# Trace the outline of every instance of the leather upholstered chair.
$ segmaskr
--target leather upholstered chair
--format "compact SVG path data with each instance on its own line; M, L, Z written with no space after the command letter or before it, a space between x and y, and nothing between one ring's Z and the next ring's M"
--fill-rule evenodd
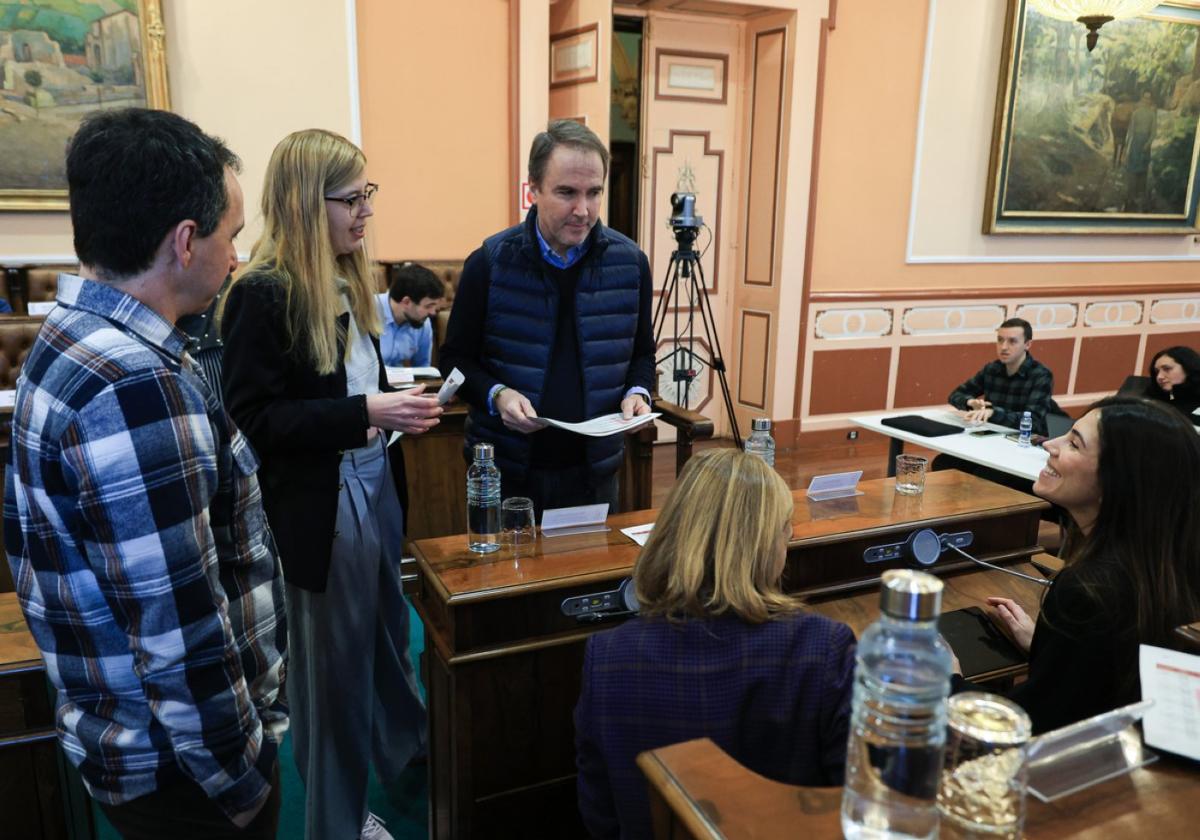
M40 317L16 316L0 320L0 390L7 390L15 388L20 369L42 325L44 319Z

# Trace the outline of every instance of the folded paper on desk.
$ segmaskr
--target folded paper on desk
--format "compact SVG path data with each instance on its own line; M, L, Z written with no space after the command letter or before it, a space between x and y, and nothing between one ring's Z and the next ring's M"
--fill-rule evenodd
M628 537L633 541L640 546L645 546L650 534L654 527L654 523L650 523L621 529L621 533Z
M882 418L879 422L883 425L926 437L936 437L963 432L965 428L933 420L917 415L902 415L893 417Z
M578 423L571 423L543 417L538 419L549 425L579 434L594 437L603 437L636 429L660 416L660 413L651 413L637 416L625 421L620 413L614 413Z
M938 629L960 660L964 677L969 679L1022 665L1028 660L1002 633L979 607L970 607L963 609L942 613L938 620Z
M606 523L609 507L607 503L569 507L556 509L547 509L543 511L541 527L543 537L551 537L608 531Z
M1144 739L1147 745L1200 761L1200 697L1200 657L1171 650L1143 644L1138 652L1142 697L1156 702L1145 714L1143 722Z

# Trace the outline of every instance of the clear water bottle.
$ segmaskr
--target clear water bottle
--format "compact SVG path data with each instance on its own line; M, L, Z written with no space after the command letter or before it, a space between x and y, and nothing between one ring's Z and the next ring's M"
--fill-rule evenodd
M751 426L751 433L744 443L744 451L762 458L767 464L773 468L775 463L775 443L771 434L771 420L767 418L753 418Z
M943 583L927 573L898 569L884 572L881 594L881 617L865 631L859 643L840 823L846 840L914 840L937 837L938 827L937 799L946 735L946 703L953 657L937 633Z
M1018 445L1023 448L1027 448L1031 446L1032 423L1031 411L1025 411L1022 416L1019 427L1019 432Z
M474 461L468 470L467 477L468 543L470 551L487 554L500 549L501 518L501 475L493 460L494 450L491 444L482 443L474 445Z

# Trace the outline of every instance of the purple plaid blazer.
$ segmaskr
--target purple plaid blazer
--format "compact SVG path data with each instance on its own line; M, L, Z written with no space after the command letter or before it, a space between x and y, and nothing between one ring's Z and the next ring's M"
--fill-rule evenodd
M579 806L586 826L594 837L649 838L651 834L646 781L635 764L639 752L706 736L750 770L777 781L803 785L841 785L844 768L856 647L852 631L845 625L815 614L797 613L753 626L732 615L673 623L661 618L637 619L591 637L587 643L580 698L575 711Z

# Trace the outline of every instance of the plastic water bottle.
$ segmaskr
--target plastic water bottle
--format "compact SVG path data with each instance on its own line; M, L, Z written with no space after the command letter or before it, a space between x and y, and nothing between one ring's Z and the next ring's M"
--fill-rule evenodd
M847 840L923 840L937 836L939 820L936 806L946 734L946 704L953 657L936 631L943 585L935 576L909 570L889 570L883 574L880 619L868 628L859 642L841 814L841 827Z
M1031 411L1025 411L1022 416L1019 427L1019 432L1018 445L1023 448L1027 448L1031 446L1032 423Z
M501 516L501 475L493 460L494 450L491 444L482 443L474 445L474 461L468 471L467 476L468 543L470 551L487 554L500 549Z
M753 418L751 426L751 433L744 443L744 451L762 458L767 464L773 468L775 463L775 443L771 434L771 420L767 418Z

